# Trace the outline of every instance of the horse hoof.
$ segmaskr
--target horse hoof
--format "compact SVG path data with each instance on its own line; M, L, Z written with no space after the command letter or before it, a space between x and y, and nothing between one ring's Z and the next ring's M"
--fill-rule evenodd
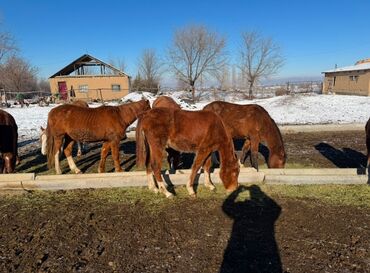
M157 188L149 188L149 190L155 192L153 193L158 194L159 193L159 189Z
M82 174L82 171L78 169L76 169L75 172L77 174Z
M209 191L216 192L216 187L214 186L208 188L211 190Z
M169 192L164 194L167 196L165 197L171 199L175 196L171 193Z

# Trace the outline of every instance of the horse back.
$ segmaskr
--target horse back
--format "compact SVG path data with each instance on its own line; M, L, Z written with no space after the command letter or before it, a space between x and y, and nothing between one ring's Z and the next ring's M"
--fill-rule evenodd
M270 131L276 131L277 127L274 121L263 107L256 104L252 104L242 105L226 102L219 101L215 101L205 106L204 109L210 111L217 113L223 120L227 129L231 135L235 138L242 138L250 134L260 134L262 136L272 132Z
M69 104L65 104L52 109L49 113L48 118L48 125L53 135L69 134L74 139L80 141L95 141L108 139L109 135L120 136L125 133L125 129L120 117L118 108L113 106L102 106L95 108L87 108Z
M164 107L166 108L177 109L181 109L181 107L177 104L173 98L166 96L161 96L155 100L152 105L152 108Z

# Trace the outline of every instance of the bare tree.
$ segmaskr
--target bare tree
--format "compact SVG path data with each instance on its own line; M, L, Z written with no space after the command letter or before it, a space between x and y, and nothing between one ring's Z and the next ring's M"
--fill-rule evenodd
M51 89L50 88L50 84L48 80L44 79L39 79L38 84L38 89L39 91L48 92L50 93Z
M5 62L0 66L0 82L2 82L4 89L8 91L16 92L29 91L33 91L37 90L37 68L33 67L25 60L16 56L12 56L7 58Z
M6 32L1 32L0 35L0 64L3 63L6 57L11 55L15 53L18 49L15 44L14 38L8 33Z
M117 68L123 72L125 72L125 71L127 67L126 68L126 63L124 59L122 58L114 58L113 60L113 58L109 60L108 63L114 67Z
M217 73L216 72L216 77L219 89L224 91L230 89L231 82L230 79L230 74L229 67L230 66L226 65Z
M193 102L195 99L195 85L197 81L202 75L206 76L207 75L215 76L225 64L226 60L226 55L224 51L226 40L215 32L210 31L204 26L188 26L175 32L172 44L168 51L168 64L171 71L173 71L177 78L190 86L192 95Z
M266 38L262 37L259 33L255 32L243 32L242 35L242 45L240 50L239 67L242 73L248 82L249 88L249 97L251 98L253 94L253 89L256 83L262 79L277 73L282 66L284 61L279 47L274 42L271 38Z
M156 93L158 90L158 88L162 71L161 70L162 64L154 49L144 49L139 59L138 64L139 75L140 75L143 82L146 90L150 92Z

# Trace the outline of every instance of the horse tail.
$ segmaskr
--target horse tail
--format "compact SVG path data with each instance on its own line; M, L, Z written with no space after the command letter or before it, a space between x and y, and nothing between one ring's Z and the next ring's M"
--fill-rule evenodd
M54 158L55 152L54 137L51 132L51 127L50 129L49 121L46 128L47 144L46 148L47 152L46 151L47 159L47 164L49 169L51 169L53 166L55 162L55 156Z
M147 152L149 152L148 145L144 132L142 128L142 121L143 120L139 119L137 124L136 131L136 163L137 167L142 168L147 163L147 159L148 155Z

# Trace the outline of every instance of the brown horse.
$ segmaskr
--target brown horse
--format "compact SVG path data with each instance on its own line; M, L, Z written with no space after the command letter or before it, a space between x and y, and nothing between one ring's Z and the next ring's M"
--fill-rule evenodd
M74 141L89 142L103 141L98 172L105 172L105 165L106 157L111 149L116 173L122 171L119 160L119 144L122 139L126 137L126 128L137 119L138 114L151 108L148 100L142 100L125 104L118 106L103 106L95 108L86 108L68 104L62 105L54 108L49 112L47 126L47 150L48 166L51 167L55 163L56 174L61 174L59 162L59 152L64 138L64 153L67 159L70 169L76 173L80 173L71 156L72 148Z
M0 173L13 173L15 170L16 162L18 158L18 128L15 120L12 115L5 111L0 110L0 148L1 158L3 162L0 162Z
M181 110L181 107L177 104L173 98L166 96L161 96L154 100L154 101L151 108L155 108L162 107L177 110ZM180 161L180 152L177 151L169 147L167 149L166 147L167 155L167 160L171 170L173 171L177 169L179 165Z
M367 167L370 167L370 119L369 119L366 124L365 127L366 139L367 155Z
M220 177L225 187L228 191L232 191L236 189L238 185L239 166L234 151L232 140L227 133L221 119L214 113L207 111L194 111L176 110L162 107L152 109L143 114L139 119L136 131L136 147L137 165L140 167L146 166L149 189L153 190L157 193L158 189L153 178L153 173L160 190L168 197L173 195L166 189L161 176L161 165L164 148L167 146L179 151L196 153L192 167L192 171L187 185L187 189L190 195L196 195L193 187L195 176L202 165L205 173L205 185L212 190L215 188L210 178L211 157L211 153L215 151L219 151L221 162L220 173Z
M268 168L284 168L286 157L283 140L279 129L275 122L264 108L256 104L242 105L219 101L215 101L205 106L203 109L214 112L220 115L225 124L227 130L234 139L246 138L242 151L241 162L244 162L247 152L251 149L251 160L252 166L258 170L258 150L260 142L265 142L269 150Z
M41 152L43 155L47 155L46 149L47 145L47 140L46 129L41 126L40 129L40 136L41 148ZM74 101L70 104L74 105L87 108L89 107L88 103L84 101L80 100L75 100L77 101ZM81 156L82 154L82 146L80 142L78 140L77 143L78 148L77 155L77 156Z

